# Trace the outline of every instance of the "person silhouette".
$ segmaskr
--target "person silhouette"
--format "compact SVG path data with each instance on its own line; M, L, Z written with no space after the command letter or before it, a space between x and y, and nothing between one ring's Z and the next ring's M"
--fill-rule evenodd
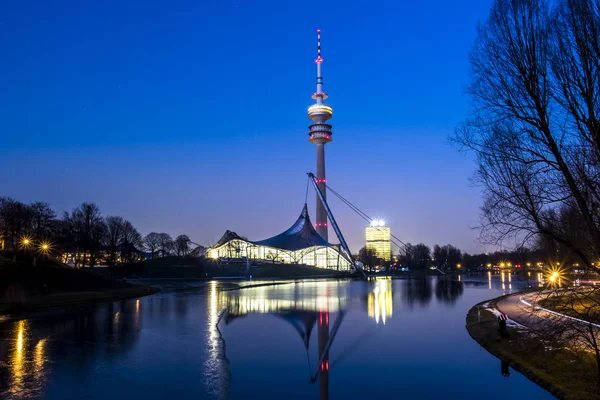
M505 361L501 360L501 375L507 378L511 376L509 364Z

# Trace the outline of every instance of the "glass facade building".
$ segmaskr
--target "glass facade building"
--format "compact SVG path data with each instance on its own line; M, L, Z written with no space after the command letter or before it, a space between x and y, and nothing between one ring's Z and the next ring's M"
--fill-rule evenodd
M342 252L339 245L331 244L318 235L309 218L306 203L298 219L288 230L271 238L259 241L251 241L241 237L234 232L228 230L219 241L207 251L208 257L215 259L219 258L261 260L283 263L291 263L302 264L322 268L333 269L339 271L346 271L350 270L351 263Z
M375 251L377 257L386 261L391 261L391 229L382 222L376 221L366 228L366 247Z

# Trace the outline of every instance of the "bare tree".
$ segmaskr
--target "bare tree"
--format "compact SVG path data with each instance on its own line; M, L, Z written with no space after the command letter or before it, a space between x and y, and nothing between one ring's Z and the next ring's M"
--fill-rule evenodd
M129 263L134 261L139 255L144 245L144 241L141 235L129 220L124 220L123 225L123 238L120 247L121 262L125 263Z
M124 234L124 220L122 217L112 216L107 216L105 220L107 228L106 242L108 251L108 262L109 268L113 269L117 263L118 254L120 247L123 242Z
M98 242L101 238L104 224L99 207L93 203L82 203L78 208L74 209L71 215L66 214L67 220L67 224L72 232L71 235L75 241L79 257L78 261L81 266L85 266L88 261L87 257L89 253L97 251Z
M479 28L477 40L471 54L472 81L468 91L473 101L474 111L472 117L458 129L454 139L463 149L475 153L479 167L474 181L484 188L484 205L482 209L482 238L498 245L512 239L518 247L543 235L567 247L589 266L600 253L599 189L598 134L600 127L596 119L598 104L599 75L597 46L600 9L597 0L563 0L556 2L545 0L496 0L486 23ZM565 207L572 207L576 212L586 235L583 242L580 237L576 240L554 223L555 214Z
M462 254L461 250L451 245L445 245L443 246L435 245L433 251L433 260L435 264L438 268L442 268L447 270L454 271L455 269L462 260Z
M0 229L2 229L3 236L10 244L12 249L18 249L20 239L29 233L31 225L32 211L30 207L13 199L5 197L0 197Z
M89 234L89 265L91 269L97 264L98 260L102 253L103 248L107 238L108 233L108 229L105 221L101 218L94 223L91 227Z
M173 240L169 234L165 233L160 233L159 236L159 249L161 253L162 257L169 255L174 248L174 244Z
M49 204L44 202L35 202L30 205L31 213L31 223L30 230L33 237L38 240L45 240L50 237L55 226L56 213L51 208Z
M189 253L191 241L187 235L183 234L178 236L177 236L174 242L174 247L177 255L180 256L185 256Z
M155 232L150 233L144 237L144 244L147 250L151 252L151 256L153 260L155 256L155 253L159 250L161 241L160 234L159 234Z

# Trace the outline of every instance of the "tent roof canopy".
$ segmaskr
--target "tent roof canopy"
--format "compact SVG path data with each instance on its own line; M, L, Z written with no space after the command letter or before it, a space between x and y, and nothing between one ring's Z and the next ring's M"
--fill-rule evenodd
M288 229L282 233L267 239L256 241L250 241L241 237L234 232L228 230L214 246L215 248L232 240L243 240L256 245L269 247L292 251L299 250L316 246L325 247L338 247L326 241L317 233L312 224L308 214L307 204L304 204L301 214L293 225Z

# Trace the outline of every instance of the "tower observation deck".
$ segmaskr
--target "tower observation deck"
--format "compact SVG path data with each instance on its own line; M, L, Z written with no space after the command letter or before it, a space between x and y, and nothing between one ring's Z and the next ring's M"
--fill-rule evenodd
M324 197L326 198L325 150L324 146L332 140L332 126L325 123L332 118L332 107L323 103L329 97L323 90L322 65L320 33L320 28L317 32L318 45L317 48L317 57L315 61L317 68L316 91L312 96L316 103L308 107L308 118L314 123L309 128L309 141L316 145L317 155L317 160L316 181ZM323 239L328 240L328 231L327 214L324 206L317 195L316 202L316 220L315 227L317 232Z

